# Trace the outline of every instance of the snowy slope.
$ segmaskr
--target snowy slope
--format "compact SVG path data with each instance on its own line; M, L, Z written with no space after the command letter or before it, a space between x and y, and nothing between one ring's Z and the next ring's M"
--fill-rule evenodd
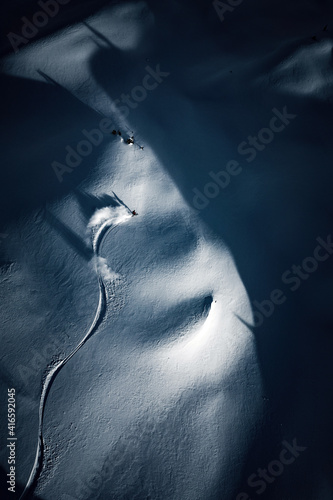
M56 499L247 500L254 498L328 500L333 498L332 472L331 325L331 215L332 9L328 2L240 2L222 15L220 7L204 2L111 2L92 16L74 23L72 9L62 29L32 40L23 48L2 58L3 134L3 182L1 188L1 213L2 395L15 386L17 405L16 498L25 498ZM8 471L7 450L2 447L1 464L4 476ZM4 443L7 437L5 410L0 418ZM302 449L293 455L289 448L295 440ZM284 447L295 460L281 461ZM268 479L257 470L268 469Z

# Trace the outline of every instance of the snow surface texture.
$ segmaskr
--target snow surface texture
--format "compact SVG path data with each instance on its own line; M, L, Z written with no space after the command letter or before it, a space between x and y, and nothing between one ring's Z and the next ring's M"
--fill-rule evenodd
M332 119L332 8L327 1L263 2L237 2L222 15L222 2L185 1L110 2L89 17L81 18L90 3L62 5L53 25L2 57L1 94L3 101L2 126L3 178L0 188L1 371L1 394L6 404L7 388L16 389L16 493L8 493L7 407L1 414L3 498L55 500L243 500L256 499L329 500L333 499L332 468L332 296L333 250L330 245L332 205L331 129ZM11 31L20 32L24 10L21 5Z

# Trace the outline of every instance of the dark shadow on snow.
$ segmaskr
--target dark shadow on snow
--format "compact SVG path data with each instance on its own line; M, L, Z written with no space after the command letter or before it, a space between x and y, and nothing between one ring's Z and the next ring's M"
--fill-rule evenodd
M210 180L209 171L220 172L229 160L238 159L244 171L232 180L228 187L199 214L202 220L230 249L250 301L268 299L273 289L282 289L287 298L259 328L248 328L253 336L263 385L263 413L256 425L255 435L245 461L239 468L242 478L233 496L225 497L223 490L211 497L232 500L242 491L255 495L246 483L249 476L273 460L278 460L283 441L297 439L297 443L308 448L284 473L268 486L261 498L276 500L287 497L313 500L313 492L317 491L324 470L330 489L333 485L328 472L333 451L333 437L331 431L333 408L331 389L333 366L330 361L333 345L333 321L329 316L321 326L304 304L311 304L312 290L320 290L327 274L333 277L333 263L329 261L320 264L319 270L294 293L281 280L282 273L312 254L318 236L325 237L331 233L332 221L320 207L323 200L332 207L330 191L333 184L330 154L319 146L328 144L327 125L331 120L331 108L324 102L285 95L273 88L269 91L259 85L244 87L242 76L229 76L229 67L220 73L212 92L187 86L193 76L184 59L172 68L163 63L170 49L163 39L165 33L155 33L156 63L172 74L129 115L129 126L148 143L168 171L188 204L192 205L193 194L188 185L202 189ZM268 124L257 120L258 109L267 109L267 123L274 107L281 110L287 105L289 111L298 115L295 121L250 164L236 152L239 143ZM139 65L130 54L103 48L91 57L92 72L98 82L111 97L138 84L109 80L104 67L120 68L127 64ZM205 27L216 44L228 47L238 34L228 33L228 40L216 15ZM274 61L292 54L298 44L292 41L289 47L284 46L279 54L274 54ZM189 62L206 58L205 49L196 46L188 57ZM323 290L322 295L314 294L313 299L317 311L327 300L327 290ZM294 144L299 146L296 154L284 149L289 134L293 134ZM303 147L309 143L322 151L320 158ZM220 119L230 125L216 133L215 125ZM266 47L255 56L267 60ZM172 94L174 86L182 91L182 98ZM175 32L175 44L182 45L180 33ZM314 129L312 116L320 117ZM139 64L141 74L145 64L143 59ZM157 15L156 24L163 24ZM202 133L202 127L206 128L206 135ZM190 140L184 140L184 133Z
M88 261L93 257L93 252L92 248L85 243L83 238L76 234L73 230L51 212L45 208L44 215L45 213L45 218L49 223L76 252L83 258Z
M319 206L322 200L332 212L331 191L332 183L331 160L324 150L328 140L327 125L331 119L331 109L326 103L309 98L305 100L262 87L244 86L244 80L224 62L216 61L217 83L201 88L191 84L196 75L191 72L191 64L202 57L205 61L207 47L194 46L191 54L181 53L183 30L208 30L210 39L222 50L237 53L237 30L232 31L226 22L222 26L215 12L205 8L203 19L196 19L191 10L178 15L174 37L182 58L173 60L173 67L166 67L163 62L170 50L163 31L155 29L155 48L150 50L151 65L160 64L162 70L171 74L129 117L130 125L150 146L172 177L188 204L192 205L193 193L187 186L202 188L210 179L207 173L220 171L230 159L238 158L243 166L243 172L200 213L200 218L230 249L250 301L267 299L272 290L283 287L280 274L313 252L317 236L325 237L331 232L332 220ZM288 299L258 328L249 328L254 339L264 391L263 414L256 424L255 434L245 461L238 467L242 477L236 492L227 498L224 491L208 493L210 499L233 500L241 491L256 494L247 484L247 477L279 457L284 439L306 446L307 450L274 481L260 497L266 500L280 500L287 497L312 500L321 478L325 477L329 488L333 489L332 477L329 472L332 463L333 441L331 429L333 414L331 383L333 378L332 349L332 318L323 316L322 323L303 304L326 304L328 291L321 286L327 275L333 276L333 263L327 260L294 294L284 288ZM67 144L73 147L83 138L81 130L97 127L101 115L84 104L44 72L43 82L2 75L0 79L1 95L6 97L2 113L2 181L0 185L0 230L20 215L67 194L79 185L96 162L107 139L59 183L51 166L52 161L64 162ZM96 80L112 99L141 83L147 61L131 51L121 51L111 46L102 34L87 26L96 38L108 46L98 49L91 57L91 69ZM258 109L267 109L267 121L273 107L282 108L286 105L299 117L250 165L236 153L240 141L267 125L256 119ZM53 215L48 214L48 221L83 258L91 259L91 252L78 235ZM77 196L87 218L97 206L113 202L108 195L100 200L81 193ZM298 156L288 157L283 134L290 133L298 147ZM163 26L163 4L147 1L156 16L156 27ZM274 54L274 61L287 58L296 49L297 41ZM238 15L252 16L245 3L232 14L235 23ZM322 146L322 156L309 154L305 144ZM129 64L139 76L135 83L124 71ZM267 59L267 46L256 57ZM224 126L217 133L215 128L220 119ZM263 44L256 35L255 50ZM296 17L287 21L298 26ZM280 49L277 41L270 48ZM216 75L207 74L207 82ZM313 116L321 117L314 125ZM297 120L303 121L298 132ZM249 55L251 46L243 47ZM110 73L123 78L109 78ZM278 4L278 15L284 12ZM173 96L173 84L177 90ZM7 137L15 137L12 143Z
M82 158L82 162L70 172L63 175L63 181L59 182L52 167L54 160L64 165L67 152L66 147L69 146L75 150L78 143L85 138L81 130L97 128L102 117L99 113L83 103L51 78L47 76L45 82L29 80L5 75L0 75L1 96L6 96L6 101L2 105L2 117L0 129L2 160L2 177L0 185L0 232L5 233L4 227L13 220L40 206L58 199L72 191L88 174L95 165L103 149L110 139L106 135L100 145L94 147L90 155Z
M116 207L121 205L125 207L130 213L130 209L113 191L113 196L106 194L95 196L78 188L74 189L74 193L80 205L82 211L87 220L91 218L95 211L101 209L105 207Z

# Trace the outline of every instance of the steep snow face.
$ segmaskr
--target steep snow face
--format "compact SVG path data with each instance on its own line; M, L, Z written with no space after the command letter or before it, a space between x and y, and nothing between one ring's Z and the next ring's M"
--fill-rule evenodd
M279 456L282 441L296 439L309 450L285 473L263 484L269 498L305 498L315 500L332 491L328 451L331 410L325 402L331 373L329 326L332 320L330 298L331 249L329 245L332 180L329 129L329 84L332 78L330 32L321 30L312 41L314 17L320 25L322 17L314 1L307 2L299 21L296 3L271 2L269 7L240 2L225 13L203 2L136 2L115 3L87 20L29 44L3 61L3 84L9 97L4 112L6 131L13 139L3 146L6 166L1 194L1 290L4 356L2 390L16 387L18 408L17 438L20 443L16 477L21 490L33 478L27 497L74 499L246 500L258 492L248 481L258 469ZM274 25L275 15L287 22L280 28ZM7 472L7 456L1 454L1 465ZM318 254L318 237L325 241ZM296 292L289 284L301 283ZM310 271L295 266L300 261Z
M214 489L223 482L226 492L237 461L248 446L250 430L254 423L261 404L260 378L256 366L252 335L238 317L245 318L250 323L252 314L248 299L229 250L204 227L193 210L187 206L179 191L149 148L141 152L126 147L118 141L104 155L105 164L113 163L113 155L119 157L113 173L118 182L111 181L103 163L85 189L97 197L116 190L117 197L136 209L139 215L131 218L125 208L108 207L97 210L88 221L88 227L95 231L94 242L107 224L110 229L100 246L98 263L107 291L107 311L99 330L62 370L55 381L46 406L44 439L51 452L55 445L58 452L57 460L51 460L52 466L46 467L40 477L38 490L45 498L56 490L79 497L117 498L136 490L142 495L162 496L166 498L204 498L210 488ZM83 478L91 473L93 479L106 465L121 462L122 472L114 467L97 490L89 490ZM59 432L51 429L61 429L61 443L72 442L65 452L59 444ZM81 471L72 478L70 466L77 462ZM65 391L60 389L70 379L73 384ZM238 424L234 422L234 411L239 413ZM75 439L71 436L75 414ZM251 404L242 396L251 393ZM99 422L92 432L91 421ZM92 456L97 466L91 471ZM221 459L225 471L221 477ZM141 471L145 471L141 488Z

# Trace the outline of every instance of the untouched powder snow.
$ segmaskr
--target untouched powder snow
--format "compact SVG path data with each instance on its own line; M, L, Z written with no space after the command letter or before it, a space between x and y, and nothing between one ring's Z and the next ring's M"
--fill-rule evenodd
M254 2L149 1L99 2L92 16L81 18L93 9L91 2L74 2L59 6L59 16L17 50L2 55L1 67L3 177L0 187L1 392L4 403L1 415L1 498L56 500L250 500L332 500L333 494L331 459L333 450L331 381L332 377L332 169L331 162L333 11L327 1ZM7 390L15 387L16 421L15 493L8 492ZM20 2L12 32L20 33L22 16L34 17L33 4Z

